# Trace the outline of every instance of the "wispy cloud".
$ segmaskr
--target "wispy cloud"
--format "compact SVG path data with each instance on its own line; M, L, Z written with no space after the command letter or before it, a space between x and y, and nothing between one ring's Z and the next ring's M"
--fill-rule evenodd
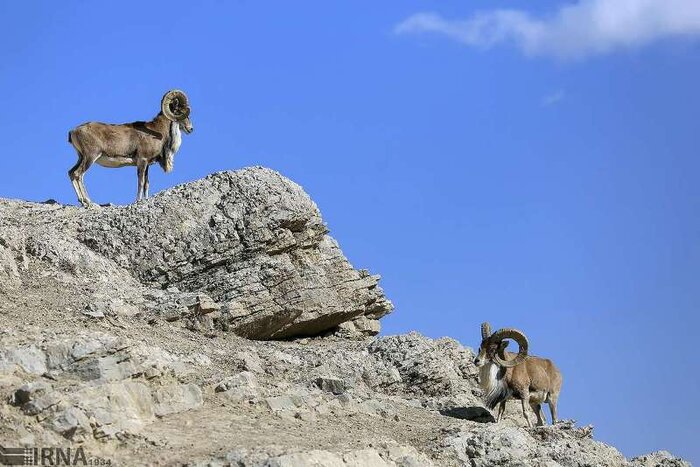
M512 43L528 56L547 56L565 59L577 58L613 52L620 49L639 47L662 39L676 37L700 37L700 0L581 0L576 3L563 6L549 16L537 17L525 11L517 10L492 10L481 12L462 20L449 20L435 13L417 13L407 18L395 27L395 32L399 34L431 32L445 35L466 45L486 49L505 43Z
M552 106L559 103L566 98L566 94L564 90L558 90L549 94L544 96L541 100L541 105L545 107Z

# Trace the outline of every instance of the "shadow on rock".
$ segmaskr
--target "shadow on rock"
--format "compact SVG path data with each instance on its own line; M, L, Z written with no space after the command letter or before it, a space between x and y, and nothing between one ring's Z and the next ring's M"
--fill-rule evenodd
M481 423L490 423L495 422L494 416L486 408L478 406L473 406L471 407L457 407L441 410L440 413L445 416L461 419L473 421Z

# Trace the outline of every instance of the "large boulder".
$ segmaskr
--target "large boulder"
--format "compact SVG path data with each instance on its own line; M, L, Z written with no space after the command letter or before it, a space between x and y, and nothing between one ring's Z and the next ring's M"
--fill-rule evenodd
M272 170L255 167L232 172L223 172L167 190L148 200L127 206L84 209L68 206L1 200L0 205L0 281L6 290L17 289L32 271L32 263L39 263L43 280L36 281L42 286L51 287L51 270L62 283L75 284L83 280L103 285L94 289L87 313L96 317L125 310L132 314L143 312L152 320L155 314L171 322L185 317L193 328L220 327L252 339L273 339L316 335L334 330L342 323L357 320L357 334L376 334L379 329L377 320L392 310L392 305L378 286L379 276L352 267L328 231L315 204L300 186Z

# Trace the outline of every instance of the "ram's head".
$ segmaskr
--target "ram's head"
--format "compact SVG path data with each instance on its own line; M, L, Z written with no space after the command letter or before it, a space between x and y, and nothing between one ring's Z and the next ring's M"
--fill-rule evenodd
M189 117L191 110L187 96L183 91L175 89L167 92L163 97L161 103L161 110L164 116L170 120L179 124L181 130L188 134L193 131L193 126Z
M479 348L479 352L474 361L475 365L480 367L488 362L492 362L502 367L507 368L516 366L524 362L527 357L528 347L528 341L526 336L519 330L512 328L505 328L492 333L491 328L488 322L484 322L481 326L482 341ZM508 359L505 349L508 345L508 339L513 339L518 343L519 349L517 354L513 359Z

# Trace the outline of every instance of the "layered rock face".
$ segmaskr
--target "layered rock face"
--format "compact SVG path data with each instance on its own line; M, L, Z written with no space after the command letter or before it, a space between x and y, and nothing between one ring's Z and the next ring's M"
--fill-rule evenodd
M100 321L111 333L95 330L40 331L32 329L2 331L0 358L0 444L4 446L45 446L82 447L93 464L107 458L115 465L270 466L304 467L309 466L522 466L689 467L687 463L663 451L628 460L616 449L593 439L592 427L578 427L570 420L551 426L526 428L514 402L511 415L499 424L481 404L472 351L449 338L434 340L416 334L349 340L335 336L287 341L252 341L227 334L213 339L171 324L150 325L137 321L122 328ZM96 319L87 317L83 327L93 327Z
M343 332L376 334L380 328L377 320L391 311L392 306L378 286L379 277L351 266L327 231L316 206L298 185L269 169L252 168L233 172L218 173L201 180L171 189L148 201L125 207L89 209L6 201L0 204L0 280L7 289L23 284L33 269L39 269L48 282L66 275L99 285L85 304L96 313L142 312L149 319L175 320L190 318L190 325L209 328L213 325L251 339L273 339L316 335L334 330L344 322Z
M517 401L509 405L505 420L497 424L482 402L472 350L449 338L433 340L416 333L378 338L379 319L392 309L377 283L378 277L352 268L327 232L316 207L300 187L271 170L255 168L217 174L164 192L154 198L129 207L85 208L0 200L0 447L29 449L30 457L46 448L81 449L90 465L110 465L275 466L539 466L684 467L690 464L663 451L628 460L614 448L593 439L592 427L577 427L573 421L527 429Z

